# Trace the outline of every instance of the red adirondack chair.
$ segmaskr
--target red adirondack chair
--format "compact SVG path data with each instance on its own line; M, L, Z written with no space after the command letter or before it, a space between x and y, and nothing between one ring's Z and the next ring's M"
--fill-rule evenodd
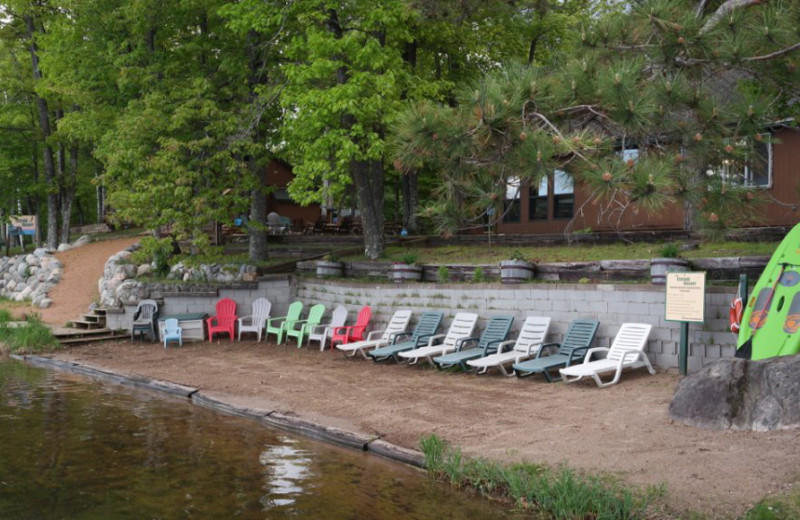
M213 339L214 333L219 333L226 332L233 341L235 325L237 319L236 312L236 302L228 298L224 298L217 302L216 307L216 315L206 319L209 341Z
M371 316L371 308L365 305L359 312L355 325L349 326L337 327L333 329L331 339L331 348L336 343L340 343L344 344L364 340L366 329L369 323Z

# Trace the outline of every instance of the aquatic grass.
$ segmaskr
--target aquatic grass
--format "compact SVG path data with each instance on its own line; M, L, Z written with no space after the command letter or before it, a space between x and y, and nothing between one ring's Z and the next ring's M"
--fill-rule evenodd
M30 316L19 325L12 326L13 318L8 310L0 309L0 349L12 354L31 354L49 352L57 349L59 344L48 327L36 316Z
M597 520L616 520L637 518L644 514L653 492L645 493L624 487L613 478L585 475L563 465L555 467L525 463L506 465L478 458L465 458L459 448L452 447L435 434L422 439L421 446L429 473L435 478L445 480L455 487L472 489L485 496L509 501L522 509L534 511L546 517L565 520L591 518Z
M780 520L800 518L800 491L793 490L784 494L767 498L758 503L744 516L744 520Z

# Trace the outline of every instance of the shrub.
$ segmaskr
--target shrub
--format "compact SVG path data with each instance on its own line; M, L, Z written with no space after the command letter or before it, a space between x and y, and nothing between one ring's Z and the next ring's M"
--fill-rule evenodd
M338 262L339 260L339 256L335 253L331 253L327 254L322 257L322 260L328 262Z
M448 267L444 265L440 265L437 270L437 278L439 282L445 283L450 281L450 271Z
M480 266L476 266L473 272L473 281L477 283L481 283L486 281L486 276L482 267Z
M8 311L0 310L0 343L9 353L20 354L29 354L53 351L60 345L52 334L51 330L36 316L28 317L27 321L22 326L9 326L13 319Z
M660 257L665 258L675 258L679 257L680 252L680 248L677 243L671 242L672 243L667 243L662 246L659 251Z
M519 261L527 261L527 259L523 253L519 250L516 249L511 252L511 254L509 258L510 260Z
M413 253L407 253L402 256L400 260L403 264L412 265L416 264L418 260L418 255Z
M154 271L157 275L164 276L168 274L170 269L169 260L173 251L173 243L171 238L158 239L154 237L144 237L140 243L140 249L133 253L132 258L133 262L140 264L153 262L154 266Z

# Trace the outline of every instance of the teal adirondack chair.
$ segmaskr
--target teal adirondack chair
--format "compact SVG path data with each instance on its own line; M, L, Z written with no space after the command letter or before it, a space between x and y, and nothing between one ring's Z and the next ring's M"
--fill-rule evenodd
M599 325L599 321L588 319L576 319L571 322L562 343L551 343L543 345L535 358L515 364L512 367L516 375L521 378L539 373L543 373L548 382L560 380L560 376L553 377L549 371L569 366L575 361L580 362L593 341ZM558 351L547 356L542 356L543 351L548 348L552 350L556 346Z
M298 348L302 347L302 345L304 338L308 338L310 331L320 324L326 309L325 304L316 304L310 308L307 319L303 320L297 320L288 325L285 331L286 338L292 337L297 338Z
M385 360L390 358L399 361L398 354L401 352L414 349L427 343L428 339L435 334L443 318L443 313L439 312L428 312L421 315L412 333L407 332L396 335L390 345L372 350L368 354L375 361ZM398 341L400 338L411 336L407 341Z
M303 309L303 303L299 301L295 301L289 306L286 316L276 317L267 319L265 328L267 339L270 333L277 335L276 343L282 344L286 330L293 325L292 324L300 319Z
M466 362L469 360L485 356L496 351L499 344L505 340L511 328L514 319L513 316L500 316L496 317L492 317L480 337L472 337L460 340L456 351L445 355L433 358L433 360L437 367L441 369L457 365L461 367L464 372L469 371ZM473 344L474 346L470 348L463 348L468 344Z

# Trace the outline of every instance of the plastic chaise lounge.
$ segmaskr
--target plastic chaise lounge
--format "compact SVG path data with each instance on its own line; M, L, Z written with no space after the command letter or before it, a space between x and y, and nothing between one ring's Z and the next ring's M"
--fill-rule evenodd
M284 332L286 338L293 337L297 339L297 344L298 348L302 347L303 340L308 337L311 330L320 324L325 313L326 309L325 304L315 304L309 310L309 314L305 320L296 320L288 324Z
M480 358L471 360L466 363L471 367L478 369L479 374L486 373L491 367L498 367L504 375L510 376L514 373L507 371L506 365L530 358L536 354L545 340L549 329L551 318L547 317L532 316L525 319L516 340L507 341L500 344L496 353ZM509 346L511 350L504 350Z
M215 333L225 333L229 335L230 340L234 339L235 326L237 321L236 310L236 302L228 298L223 298L216 303L216 315L206 319L208 331L208 338L211 342Z
M431 365L435 365L432 357L440 356L456 350L462 343L473 335L478 318L477 313L457 313L451 323L447 333L433 336L429 338L427 344L407 351L399 352L398 357L408 360L409 364L415 364L421 359L427 359Z
M578 381L585 377L592 377L599 387L605 387L618 383L623 368L631 368L646 367L650 374L656 374L644 350L653 325L638 323L626 323L621 326L609 348L591 348L586 353L584 363L575 365L560 369L560 374L566 383ZM606 352L606 358L594 361L590 361L592 355L597 352ZM602 382L599 376L606 373L614 373L613 379L608 382Z
M371 307L367 306L363 306L357 316L355 324L351 326L341 326L333 328L331 340L332 344L344 344L352 342L364 340L366 331L370 321L371 315Z
M271 307L271 302L265 298L257 298L252 304L252 309L250 315L238 318L238 339L240 342L242 333L253 332L257 334L257 341L261 341L263 331L265 327L266 320L270 317Z
M511 328L514 318L513 316L499 316L492 317L480 336L480 338L474 337L464 339L458 346L456 351L432 359L440 369L458 365L465 372L469 370L466 362L470 360L485 356L497 350L499 344L505 340ZM463 348L469 344L473 344L472 348Z
M337 327L343 326L346 322L348 312L345 306L339 305L333 310L330 322L326 324L320 324L315 326L310 332L308 337L309 341L309 345L313 341L318 341L320 344L320 351L324 350L328 339L332 336L332 331ZM331 349L333 348L333 344L331 344Z
M367 360L367 349L373 349L389 345L397 335L406 333L412 314L411 310L397 310L392 316L385 330L372 331L368 334L366 340L336 345L336 348L342 351L351 357L355 356L359 353Z
M429 339L435 335L441 322L444 314L440 312L426 312L421 315L412 333L407 332L396 334L392 340L391 344L377 348L367 353L375 362L390 359L400 362L398 355L403 352L417 348L422 345L427 344ZM410 337L406 340L401 342L402 338Z
M582 363L586 350L590 348L599 325L599 321L587 319L578 319L571 322L561 343L550 343L542 345L535 358L513 364L512 368L518 377L525 377L539 373L543 374L548 382L560 380L560 376L553 377L550 371L570 366L575 362ZM543 356L548 350L552 352L555 347L558 351Z
M276 334L276 343L281 344L286 331L295 321L299 320L303 310L304 304L298 300L289 305L286 316L275 317L267 319L265 327L267 338L269 334Z

